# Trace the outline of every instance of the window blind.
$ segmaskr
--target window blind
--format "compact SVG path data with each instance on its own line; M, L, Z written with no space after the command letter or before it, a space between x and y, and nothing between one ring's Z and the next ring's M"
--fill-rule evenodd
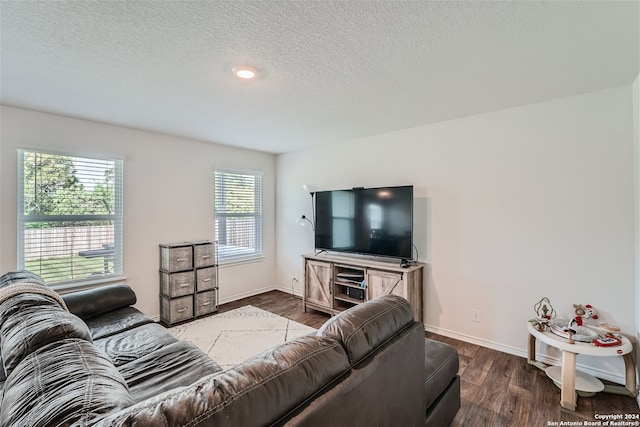
M258 173L251 173L216 170L214 179L215 223L215 233L218 244L218 255L220 263L225 263L258 258L262 256L262 175Z
M54 285L120 276L122 272L123 188L123 160L77 157L70 155L26 150L18 150L18 268L31 271L41 276L47 284Z

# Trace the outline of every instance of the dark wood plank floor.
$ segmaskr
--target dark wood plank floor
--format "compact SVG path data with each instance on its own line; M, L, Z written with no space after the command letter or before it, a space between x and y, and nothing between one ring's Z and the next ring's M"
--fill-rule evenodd
M317 329L330 317L320 312L312 311L305 313L302 308L302 299L287 293L278 291L271 291L254 296L234 301L234 302L223 304L219 306L219 312L224 312L247 305L251 305Z
M560 407L560 391L542 371L528 364L526 359L450 338L426 332L424 336L453 345L458 350L460 359L461 395L462 404L452 426L478 427L493 426L505 426L532 427L558 425L563 421L568 423L563 425L589 425L585 422L597 422L596 414L618 414L632 416L640 413L635 398L607 393L599 393L592 397L578 397L576 412L569 411ZM219 306L221 312L247 305L251 305L318 329L330 316L315 311L303 312L301 299L280 291L272 291Z

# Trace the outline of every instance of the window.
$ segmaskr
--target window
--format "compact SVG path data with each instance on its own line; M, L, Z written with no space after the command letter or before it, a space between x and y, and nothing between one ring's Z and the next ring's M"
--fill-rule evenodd
M18 268L31 271L39 275L53 287L74 282L103 281L122 275L123 171L123 161L81 157L37 151L18 150Z
M224 263L254 259L262 257L262 174L252 173L215 170L215 232L218 245L218 255L220 263Z

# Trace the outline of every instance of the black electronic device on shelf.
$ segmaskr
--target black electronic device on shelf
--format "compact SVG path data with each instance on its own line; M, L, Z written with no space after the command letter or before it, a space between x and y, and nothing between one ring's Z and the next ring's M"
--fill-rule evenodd
M315 211L316 215L315 238L315 248L321 250L379 256L408 260L412 260L413 220L413 186L396 186L394 187L364 188L360 187L346 190L320 191L315 193Z
M364 301L365 297L365 289L361 288L347 287L345 290L346 295L352 298L359 300Z

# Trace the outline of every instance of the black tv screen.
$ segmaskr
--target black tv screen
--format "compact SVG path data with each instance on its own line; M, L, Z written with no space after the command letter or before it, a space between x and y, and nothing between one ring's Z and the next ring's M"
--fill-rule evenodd
M327 191L316 192L316 213L315 244L316 250L323 250L364 254L412 260L413 204L413 186L389 187Z

